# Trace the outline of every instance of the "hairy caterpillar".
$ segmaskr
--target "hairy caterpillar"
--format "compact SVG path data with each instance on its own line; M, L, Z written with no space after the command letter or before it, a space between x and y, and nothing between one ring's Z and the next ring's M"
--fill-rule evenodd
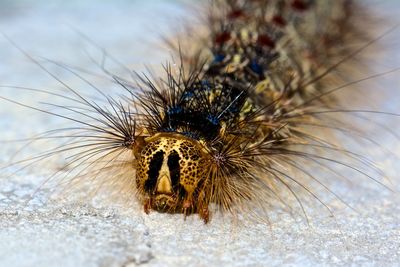
M348 150L335 141L323 139L327 132L320 129L312 134L307 126L336 129L343 133L357 132L357 129L340 128L344 125L340 118L327 116L347 110L337 110L335 100L330 98L330 93L340 89L340 75L323 80L327 74L332 74L345 59L349 62L357 49L365 47L369 41L361 39L355 49L348 48L358 36L351 28L351 16L347 16L349 1L216 1L210 14L207 33L191 40L197 47L171 44L181 57L173 63L165 65L166 78L162 80L141 75L133 82L106 72L114 82L126 90L124 97L118 98L103 90L97 93L105 102L93 102L63 80L58 79L69 96L52 93L55 97L67 99L70 105L50 104L50 109L33 108L51 115L60 116L79 125L65 129L72 132L66 135L70 140L32 159L45 159L57 153L67 153L68 160L62 170L71 183L79 183L86 178L100 184L102 179L117 185L132 198L135 191L146 212L153 210L188 214L198 213L207 223L211 204L224 211L250 210L268 207L270 199L282 200L285 191L296 199L300 189L318 201L318 196L306 184L313 183L335 195L321 180L308 173L302 165L314 165L331 172L333 167L324 165L321 161L329 161L352 168L361 175L374 180L374 176L352 164L359 164L373 172L379 172L376 167L361 155ZM348 164L315 151L330 152L352 161ZM58 78L40 62L30 58L56 79ZM46 133L45 138L59 137L59 131ZM298 209L303 209L303 201L298 198ZM81 75L70 67L71 75Z

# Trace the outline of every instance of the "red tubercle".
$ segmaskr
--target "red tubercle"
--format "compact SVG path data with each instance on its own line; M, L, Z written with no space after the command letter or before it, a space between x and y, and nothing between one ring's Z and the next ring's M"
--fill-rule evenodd
M259 35L257 41L258 44L263 46L267 46L271 48L275 48L275 41L269 36L265 34L261 34L263 35Z
M215 43L217 44L221 44L225 43L231 39L231 33L229 32L224 31L224 32L217 34L216 33L215 39Z
M321 36L321 44L326 48L328 48L334 45L335 41L332 37L327 34L323 34L325 35Z
M286 26L287 22L286 21L283 17L279 15L275 15L272 19L272 22L278 26L282 27Z
M246 16L245 12L241 9L235 9L228 13L227 18L231 20L240 18L244 18Z
M300 0L293 0L291 4L292 8L296 10L297 11L302 11L300 12L307 10L309 6L304 1Z

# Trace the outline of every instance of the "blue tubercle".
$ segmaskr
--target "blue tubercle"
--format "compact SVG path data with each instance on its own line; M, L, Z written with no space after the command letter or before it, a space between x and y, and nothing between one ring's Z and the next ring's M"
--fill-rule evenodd
M250 64L250 66L251 70L260 75L264 74L263 73L263 68L259 65L261 64L258 64L256 60L252 60Z
M214 116L215 115L210 114L207 116L207 120L213 124L214 125L219 125L220 122L219 119Z
M183 112L183 108L178 106L179 107L172 107L168 108L167 113L169 115L179 114Z
M216 54L214 57L214 63L220 63L224 60L225 56L226 55L220 54Z

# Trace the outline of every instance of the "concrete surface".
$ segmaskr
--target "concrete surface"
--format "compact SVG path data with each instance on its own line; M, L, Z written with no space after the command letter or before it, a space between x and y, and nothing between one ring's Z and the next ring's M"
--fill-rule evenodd
M18 166L1 169L0 190L0 266L283 266L400 266L400 194L390 192L378 184L342 169L342 174L356 180L355 185L344 187L342 183L332 181L331 188L359 213L344 208L331 198L322 199L335 208L333 217L320 206L308 209L310 225L298 216L292 217L279 209L269 211L271 224L241 216L215 214L207 226L196 216L190 216L184 221L182 216L154 213L145 216L139 204L120 206L101 200L84 202L73 197L55 200L49 197L48 188L40 186L47 176L62 165L64 158L56 158L43 164L15 172ZM101 53L70 28L77 28L129 67L136 70L144 70L144 63L155 68L168 57L168 52L156 47L158 34L168 32L180 16L190 16L179 1L120 1L113 2L87 1L0 1L0 29L31 55L49 58L85 69L98 70L83 48L100 61ZM0 101L1 166L15 160L15 153L25 142L2 142L6 140L26 138L63 124L59 119ZM56 90L60 85L27 59L4 38L0 36L0 85L13 85ZM399 189L400 181L399 175L400 167L398 159L386 151L400 152L400 141L389 134L372 130L375 139L388 150L366 147L364 148L391 178L393 182L392 189ZM384 99L377 107L381 110L400 113L398 73L378 78L365 86L380 85ZM383 71L400 66L398 49L400 45L397 31L387 38L384 59L377 64ZM32 105L48 101L63 101L50 96L1 87L0 95ZM85 90L85 85L70 74L50 65L51 70L80 90ZM389 116L375 116L374 119L399 133L400 120ZM28 147L17 154L16 159L40 151L54 141ZM380 8L391 10L396 15L397 1L386 1ZM118 66L111 64L110 69L115 70Z

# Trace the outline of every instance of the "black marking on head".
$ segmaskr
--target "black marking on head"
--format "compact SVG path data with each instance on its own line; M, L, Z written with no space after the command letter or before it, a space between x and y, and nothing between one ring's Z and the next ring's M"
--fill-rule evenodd
M148 178L145 183L144 187L146 192L152 193L155 189L157 182L159 174L163 162L164 156L164 151L160 151L156 153L155 154L150 161L150 165L148 173Z
M179 155L176 151L172 151L168 157L168 159L167 164L170 172L170 176L172 185L173 191L176 192L179 186L180 180L180 159Z

